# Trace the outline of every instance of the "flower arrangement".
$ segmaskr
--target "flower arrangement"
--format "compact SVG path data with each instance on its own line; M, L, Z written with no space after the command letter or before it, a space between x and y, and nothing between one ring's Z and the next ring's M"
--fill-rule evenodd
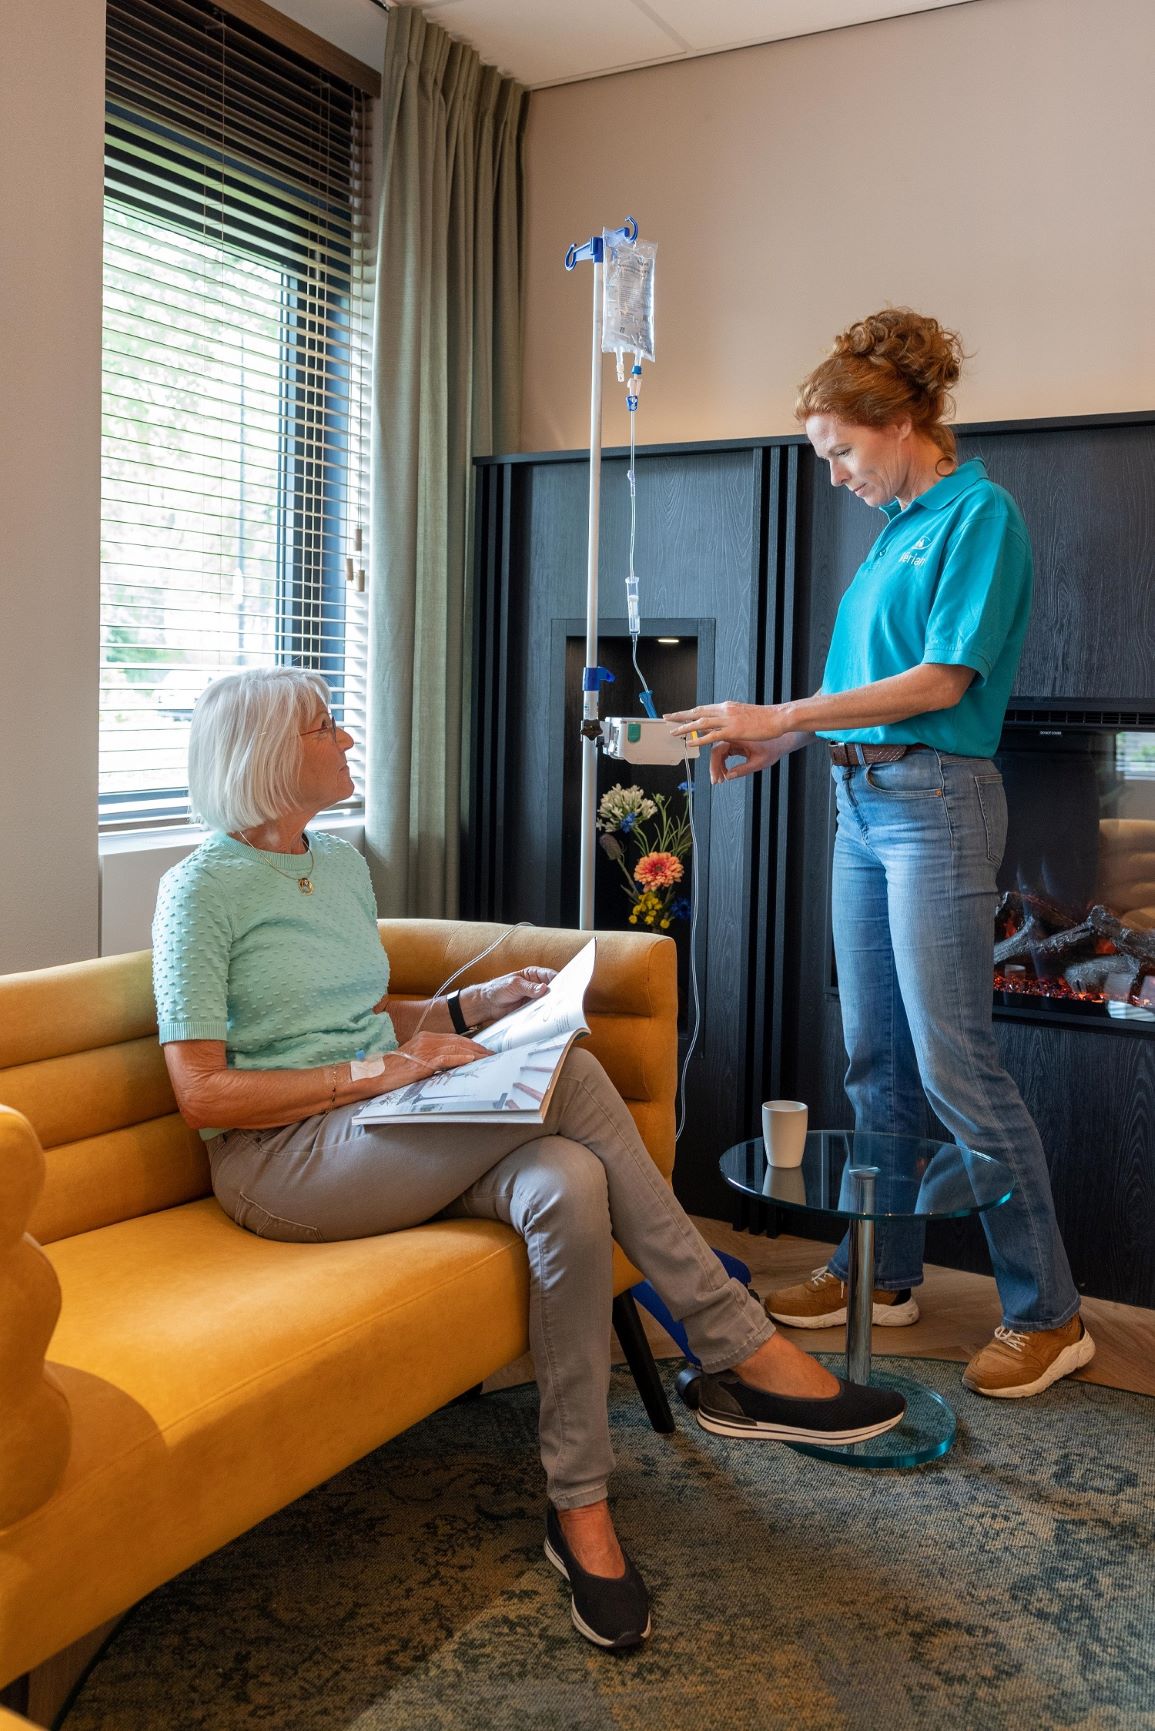
M679 816L670 809L674 802L662 795L646 796L640 788L616 785L601 798L598 810L599 845L622 873L625 892L632 903L628 922L666 931L675 920L690 918L691 901L681 888L685 878L684 862L691 849L688 801ZM689 794L688 783L681 783L678 791Z

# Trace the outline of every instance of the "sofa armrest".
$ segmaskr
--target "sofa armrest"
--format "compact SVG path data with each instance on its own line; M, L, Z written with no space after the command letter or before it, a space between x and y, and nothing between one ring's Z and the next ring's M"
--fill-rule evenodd
M59 1484L70 1454L71 1420L66 1396L45 1364L45 1355L60 1309L60 1289L51 1264L25 1228L44 1181L44 1158L40 1143L26 1117L12 1109L0 1105L0 1528L21 1519L45 1502Z
M634 932L584 932L566 928L524 926L516 928L485 960L467 967L453 987L479 982L532 963L560 969L595 935L597 939L597 962L584 1007L591 1032L589 1045L626 1101L654 1160L667 1179L673 1170L675 1100L677 1081L677 993L676 948L670 937ZM499 923L424 919L379 921L381 938L390 960L390 994L423 998L438 990L449 975L508 929Z

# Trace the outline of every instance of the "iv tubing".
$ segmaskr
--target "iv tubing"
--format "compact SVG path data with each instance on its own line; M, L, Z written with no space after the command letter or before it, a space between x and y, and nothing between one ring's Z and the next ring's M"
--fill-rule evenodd
M640 668L638 661L638 646L639 626L637 577L635 567L636 511L636 415L641 368L636 358L630 381L630 396L626 397L629 408L630 450L628 476L630 499L629 524L629 555L627 585L627 605L633 667L639 683L641 703L650 719L658 719L652 692Z

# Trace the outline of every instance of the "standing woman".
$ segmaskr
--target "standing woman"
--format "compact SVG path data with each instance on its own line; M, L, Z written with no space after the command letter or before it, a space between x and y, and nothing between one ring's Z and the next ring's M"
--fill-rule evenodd
M849 327L800 387L795 413L832 480L884 515L882 530L840 603L820 691L808 699L769 707L729 702L668 717L712 745L711 780L717 783L766 768L818 735L829 752L838 808L833 881L833 927L848 1067L845 1080L859 1131L918 1135L924 1095L957 1142L1003 1159L1015 1176L1009 1203L983 1215L1004 1321L963 1372L966 1384L978 1393L1009 1398L1036 1394L1094 1356L1056 1221L1045 1157L1036 1127L998 1055L992 1031L992 949L996 878L1006 839L1006 804L994 756L1029 620L1033 557L1020 509L975 458L959 466L954 434L944 422L963 357L960 339L929 316L888 308ZM917 1321L924 1229L920 1223L878 1223L873 1322L896 1327ZM807 1283L771 1293L766 1306L776 1320L797 1327L827 1327L846 1320L847 1241Z

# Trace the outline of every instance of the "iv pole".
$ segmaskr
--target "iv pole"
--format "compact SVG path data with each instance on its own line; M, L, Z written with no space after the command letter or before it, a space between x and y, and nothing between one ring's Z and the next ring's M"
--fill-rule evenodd
M593 300L586 629L585 665L583 672L582 775L580 837L579 925L582 930L593 929L594 871L596 856L597 757L601 728L599 717L600 686L609 676L598 665L598 570L602 428L602 341L604 249L606 239L636 241L639 225L629 216L624 225L613 232L595 236L581 246L571 245L565 255L564 268L572 272L577 262L588 259L593 263Z

